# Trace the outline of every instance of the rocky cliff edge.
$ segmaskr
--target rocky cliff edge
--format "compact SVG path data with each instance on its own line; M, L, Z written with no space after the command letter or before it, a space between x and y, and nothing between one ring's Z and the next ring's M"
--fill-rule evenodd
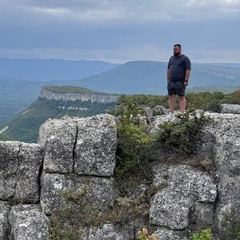
M66 207L66 193L76 196L84 196L84 200L96 209L104 211L111 209L118 195L118 190L114 181L115 157L117 142L117 136L115 118L107 113L93 117L87 118L73 118L65 117L59 120L48 120L40 127L38 144L29 144L21 142L0 142L0 239L6 240L10 239L19 240L45 240L49 239L50 225L49 218L53 212ZM176 165L156 164L153 168L153 186L158 190L152 197L149 204L149 223L155 226L155 234L160 240L171 239L189 239L191 226L200 227L215 226L218 232L222 231L225 217L234 212L236 219L240 220L240 118L238 113L208 113L215 121L216 125L206 127L202 136L202 141L198 148L198 155L213 161L216 168L214 172L203 171L185 164ZM114 224L110 222L102 222L100 227L81 228L81 239L90 240L116 239L121 240L135 239L136 231L144 227L140 218L137 227ZM159 117L156 121L161 121Z

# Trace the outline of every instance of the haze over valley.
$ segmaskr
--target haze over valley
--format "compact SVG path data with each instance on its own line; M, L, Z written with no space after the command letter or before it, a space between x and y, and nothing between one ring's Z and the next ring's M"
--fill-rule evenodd
M102 92L122 94L157 94L166 95L166 62L152 61L146 61L142 60L138 61L127 62L123 64L118 64L99 61L75 61L52 59L47 60L5 59L0 59L0 69L2 69L0 76L0 124L22 111L35 101L39 97L41 87L47 85L54 85L61 86L66 85L83 87ZM191 76L189 84L188 91L214 91L231 92L237 89L240 85L240 64L207 64L193 63Z

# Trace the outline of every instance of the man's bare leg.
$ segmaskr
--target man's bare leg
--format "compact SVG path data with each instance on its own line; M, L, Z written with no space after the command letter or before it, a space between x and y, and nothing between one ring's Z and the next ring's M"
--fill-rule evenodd
M186 100L185 96L178 96L179 100L180 112L183 113L185 112L186 106Z
M169 109L171 113L175 113L174 112L176 101L176 95L169 95Z

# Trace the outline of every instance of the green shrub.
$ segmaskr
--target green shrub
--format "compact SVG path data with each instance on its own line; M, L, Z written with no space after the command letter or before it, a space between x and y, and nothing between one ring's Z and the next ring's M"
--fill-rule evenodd
M206 104L206 109L207 111L220 113L221 109L221 107L220 103L216 101L212 101L212 102Z
M122 104L126 106L130 103L128 102L134 102L136 105L141 106L147 106L152 108L153 107L159 105L161 105L165 107L168 107L168 97L167 95L163 96L159 95L153 95L139 94L135 94L133 95L122 95L118 100L118 105L120 105Z
M190 240L211 240L213 236L210 228L208 228L203 230L199 233L195 233L191 236Z
M223 229L223 230L220 235L220 239L223 240L240 240L240 222L237 216L235 211L234 210L230 210L232 211L228 214L225 214L225 215L222 222L221 222Z
M141 118L140 120L138 114L144 115L142 109L133 102L129 101L123 105L118 108L118 118L119 120L117 126L118 140L117 155L117 159L115 171L115 175L118 183L121 183L122 187L122 190L133 186L137 179L138 184L140 179L143 181L147 180L147 181L151 178L150 169L148 165L148 149L153 138L147 131L147 125L141 124Z
M240 90L235 91L229 94L225 94L221 92L216 91L214 92L208 92L204 91L196 93L192 93L190 92L186 94L187 104L188 111L190 109L198 109L210 111L215 112L219 112L220 103L221 104L225 103L228 104L240 104ZM125 104L130 101L132 101L139 106L142 105L147 106L152 108L157 105L160 105L166 108L168 108L168 97L166 94L165 96L153 95L136 94L134 95L123 95L119 98L118 103L118 105ZM178 102L177 101L176 108L179 108Z
M165 152L169 152L180 153L190 155L195 154L198 140L200 140L200 136L202 131L204 127L207 123L211 122L210 118L204 115L204 112L201 112L198 117L196 111L191 111L193 112L188 111L183 115L178 115L176 121L166 122L160 124L160 132L157 137L156 141L156 145L162 148Z
M145 228L141 229L143 230L138 231L137 238L137 240L159 240L159 239L156 235L152 234L149 234L148 230Z
M50 230L50 234L48 238L48 240L83 240L82 233L75 229L75 227L67 226L65 225L63 229L62 225L54 225Z
M56 211L52 214L50 218L52 226L50 230L50 236L49 240L82 240L83 230L90 227L101 227L104 223L121 224L125 224L134 228L139 224L139 218L147 224L148 222L148 216L149 212L148 205L144 204L139 201L126 198L119 198L114 201L112 208L103 211L95 209L86 202L83 206L80 200L72 202L72 195L68 202L70 203L60 210Z

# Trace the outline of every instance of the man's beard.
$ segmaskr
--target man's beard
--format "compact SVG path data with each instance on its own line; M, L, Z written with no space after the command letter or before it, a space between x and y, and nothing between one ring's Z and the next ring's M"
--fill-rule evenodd
M180 53L174 53L174 57L175 55L176 57L180 55Z

